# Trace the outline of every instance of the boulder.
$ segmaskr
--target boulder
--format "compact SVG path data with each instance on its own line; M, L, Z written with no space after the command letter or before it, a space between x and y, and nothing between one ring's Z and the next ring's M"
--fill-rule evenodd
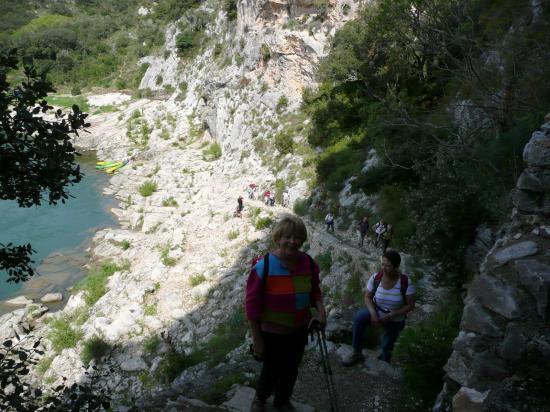
M518 259L532 255L536 254L539 250L537 243L530 241L523 241L506 247L498 250L494 253L492 257L499 265L503 265L509 261Z
M522 212L527 213L536 213L540 212L541 208L541 195L538 193L525 190L514 190L512 200L515 207Z
M510 323L506 330L505 336L503 340L500 345L499 352L501 357L506 360L513 362L516 362L520 360L525 352L527 340L525 336L522 334L518 324L516 323Z
M523 155L524 160L529 167L550 168L550 140L549 136L550 132L537 131L532 134L530 141L525 145Z
M59 302L63 300L63 297L61 293L48 293L46 294L39 300L43 303L50 303Z
M472 371L470 367L469 362L461 353L456 350L452 352L452 353L445 366L444 365L444 370L447 374L448 378L454 381L463 386L467 386L471 378Z
M18 305L16 306L23 305L27 305L33 303L33 299L29 299L24 296L18 296L18 297L11 299L5 301L6 304L13 305Z
M480 303L487 308L495 312L508 319L515 319L519 317L521 312L516 299L517 294L515 289L506 285L500 280L494 277L486 275L480 275L475 278L469 289L469 296L472 298L478 298Z
M134 372L148 369L148 367L144 360L140 357L133 357L121 362L120 367L121 370L129 372Z
M492 315L483 308L475 298L467 302L465 306L462 318L461 329L476 332L480 334L492 337L498 337L503 336L503 332L497 323L493 320Z
M517 189L530 191L535 192L541 192L544 190L541 181L538 177L528 170L524 170L517 182L516 187Z
M550 291L550 265L545 264L533 259L517 261L516 260L515 265L521 283L523 284L536 300L538 314L541 318L549 319L550 313L548 298Z
M462 387L453 398L452 403L452 408L453 412L481 412L483 404L489 393L489 391L482 393L478 392L477 390L466 387Z

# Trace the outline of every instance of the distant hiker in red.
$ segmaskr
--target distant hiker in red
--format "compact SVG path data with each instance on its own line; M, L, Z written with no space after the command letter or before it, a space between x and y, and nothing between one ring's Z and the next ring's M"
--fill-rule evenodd
M269 205L270 193L270 191L266 191L263 193L264 203L267 205Z
M307 340L307 329L312 319L316 319L324 329L326 322L326 315L321 293L318 266L310 256L300 250L307 237L307 230L302 220L295 215L285 215L273 229L272 238L277 248L256 261L249 274L246 287L245 308L251 331L253 343L253 351L256 358L263 360L263 364L251 410L255 412L266 411L266 401L274 393L274 407L279 410L295 410L290 401ZM316 308L316 315L312 318L311 307Z

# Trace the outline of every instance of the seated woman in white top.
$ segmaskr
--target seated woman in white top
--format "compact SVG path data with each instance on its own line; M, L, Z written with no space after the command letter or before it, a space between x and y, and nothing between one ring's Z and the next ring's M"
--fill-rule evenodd
M365 297L366 308L361 310L353 318L353 335L352 344L354 351L350 358L343 361L344 366L349 366L364 359L362 352L362 339L367 326L381 326L385 329L382 345L382 352L378 358L389 363L394 344L405 324L405 315L414 308L414 297L415 289L409 277L399 272L399 267L401 260L400 256L395 250L388 250L382 255L381 262L382 271L372 274L368 282Z

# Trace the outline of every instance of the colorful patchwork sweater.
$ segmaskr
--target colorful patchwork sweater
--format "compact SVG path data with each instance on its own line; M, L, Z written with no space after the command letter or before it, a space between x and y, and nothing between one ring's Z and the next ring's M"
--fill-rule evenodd
M311 317L310 307L315 305L315 302L322 300L319 284L319 269L316 263L311 264L309 256L302 252L298 263L293 270L287 269L276 256L269 254L268 276L263 280L264 266L264 258L259 259L251 270L247 282L245 307L248 320L260 320L262 330L274 333L287 333L307 326Z

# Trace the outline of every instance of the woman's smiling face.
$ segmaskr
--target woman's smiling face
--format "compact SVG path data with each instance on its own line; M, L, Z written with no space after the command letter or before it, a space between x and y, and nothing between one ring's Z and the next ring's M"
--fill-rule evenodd
M280 237L278 242L278 246L281 254L281 257L286 258L291 258L297 255L300 249L304 242L304 240L300 237L296 236L292 234L285 234Z

